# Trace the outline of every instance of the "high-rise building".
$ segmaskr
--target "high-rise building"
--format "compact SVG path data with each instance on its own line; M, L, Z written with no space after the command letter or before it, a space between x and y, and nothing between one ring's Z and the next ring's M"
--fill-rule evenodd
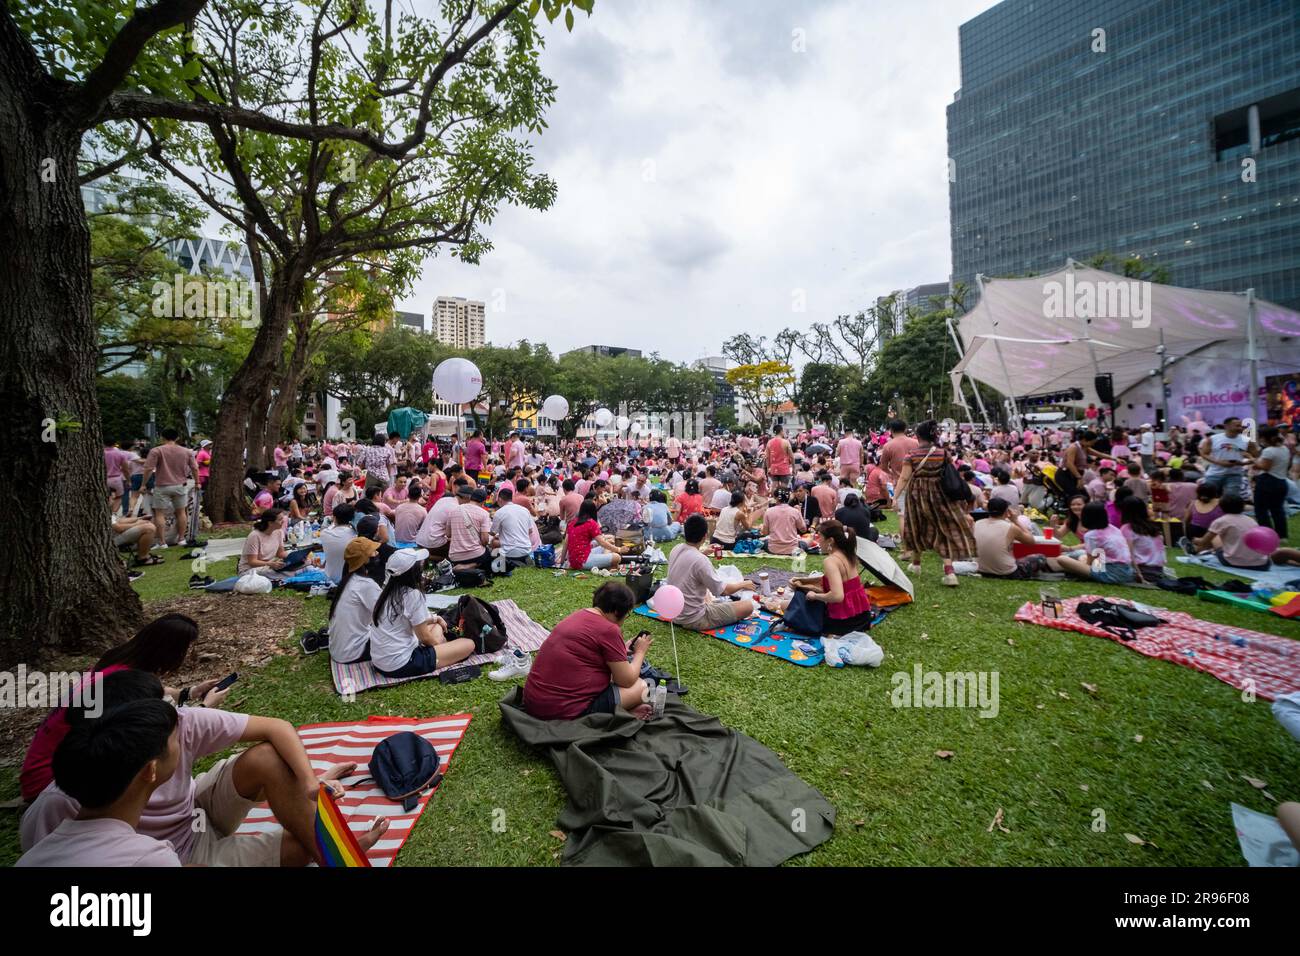
M903 326L909 314L927 315L944 308L942 300L946 300L949 293L948 282L939 282L920 285L906 289L896 290L888 295L876 298L877 316L876 336L878 345L882 345L895 335L903 331ZM893 302L892 309L885 308L892 296Z
M1300 307L1300 16L1295 0L1006 0L960 27L961 87L947 111L953 280L973 284L975 276L1036 275L1107 252L1167 268L1175 285L1238 292L1253 287L1257 296L1294 308Z
M472 349L482 347L485 343L485 302L458 297L440 296L435 300L431 325L431 330L437 341L457 348Z
M724 408L730 408L733 417L738 418L736 393L734 387L726 378L726 374L732 363L723 356L710 356L696 362L696 367L711 373L715 383L711 406L706 412L706 421L710 426L717 427L719 419L719 411Z
M395 324L419 332L425 332L425 318L422 314L407 311L395 310L394 319Z
M624 355L635 358L642 356L641 350L614 346L598 345L589 345L567 351L560 356L576 353L586 353L610 357L615 357Z

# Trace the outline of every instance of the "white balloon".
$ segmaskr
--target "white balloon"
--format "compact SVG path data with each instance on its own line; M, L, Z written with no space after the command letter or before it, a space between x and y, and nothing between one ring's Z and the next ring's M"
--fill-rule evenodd
M607 427L614 419L613 413L607 408L602 407L596 410L594 417L597 425L602 428Z
M482 391L482 376L477 366L467 359L457 357L447 359L440 363L433 372L433 390L440 400L457 404L463 404L473 401Z
M619 431L623 431L629 428L630 420L625 416L619 416L616 421L616 425Z
M543 416L554 421L558 421L567 417L569 413L569 404L563 396L557 395L552 395L545 400L542 407L542 412Z

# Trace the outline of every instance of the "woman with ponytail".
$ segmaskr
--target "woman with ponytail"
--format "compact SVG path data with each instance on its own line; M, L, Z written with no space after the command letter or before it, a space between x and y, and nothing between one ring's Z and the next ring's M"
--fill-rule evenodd
M824 602L826 606L825 634L842 635L855 631L866 631L870 626L872 615L869 598L858 574L855 533L835 519L821 522L818 528L821 554L826 555L823 565L823 577L819 583L795 582L792 586L805 593L807 600Z

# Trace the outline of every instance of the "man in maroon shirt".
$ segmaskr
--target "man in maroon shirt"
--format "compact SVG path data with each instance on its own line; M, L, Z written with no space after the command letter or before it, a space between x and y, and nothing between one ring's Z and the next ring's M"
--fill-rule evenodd
M532 666L523 690L523 709L538 719L576 719L590 714L612 713L620 707L643 719L662 714L667 690L661 686L650 687L639 675L652 638L644 631L632 642L633 656L629 663L620 625L636 604L633 592L622 582L608 580L593 592L593 607L579 610L560 621L542 646Z

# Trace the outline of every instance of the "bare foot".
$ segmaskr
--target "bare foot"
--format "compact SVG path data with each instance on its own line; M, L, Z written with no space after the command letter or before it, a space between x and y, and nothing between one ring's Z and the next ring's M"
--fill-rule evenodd
M643 703L630 712L639 720L648 720L653 714L653 708L651 704Z
M337 764L318 776L318 780L327 786L333 796L337 798L344 795L345 789L341 783L341 779L351 775L357 770L357 764L353 762Z
M372 821L371 825L365 833L357 835L357 841L362 850L369 850L380 840L389 828L389 821L385 818L379 817Z

